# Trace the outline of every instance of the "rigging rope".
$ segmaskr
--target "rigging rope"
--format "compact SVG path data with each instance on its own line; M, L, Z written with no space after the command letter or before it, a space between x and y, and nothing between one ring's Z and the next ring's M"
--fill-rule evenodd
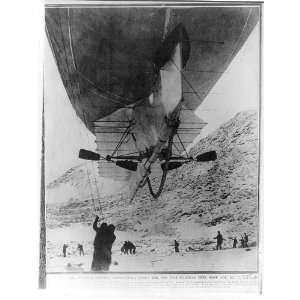
M83 79L91 84L95 90L99 93L102 98L106 97L106 100L113 102L122 106L124 106L124 101L126 105L130 105L134 103L132 103L127 99L120 96L114 94L103 89L98 86L91 80L86 76L78 70L77 71L77 72ZM90 90L90 92L95 92L92 90ZM115 99L117 98L121 99L119 100Z
M49 43L57 66L58 68L59 64L56 57L52 43L52 40L49 33L47 25L46 26L46 33L48 37ZM91 185L90 177L89 175L88 168L86 168L88 177L88 182L90 187L89 192L90 190L90 197L91 197L94 209L95 212L96 210L96 206L94 201L93 192ZM66 51L66 50L63 33L61 22L61 16L59 13L59 25L61 33L61 41L66 55ZM67 56L65 55L64 57L66 68L67 73L70 74L69 66L68 65ZM75 99L75 94L72 87L71 89L70 87L70 92L73 98ZM80 135L82 140L82 134L81 130L79 130ZM69 79L73 87L73 81ZM75 67L75 63L74 61L74 65ZM77 97L79 96L77 95L76 95Z
M173 144L176 150L178 155L180 155L181 152L180 151L175 143Z
M66 49L65 40L62 27L62 21L61 14L59 14L59 25L61 33L61 40L64 50L65 55L63 56L64 58L68 75L71 74L67 58L67 53ZM94 199L92 186L89 173L88 167L86 167L88 179L88 183L90 187L90 197L91 197L94 209L95 213L96 211L96 205ZM75 100L76 97L79 101L80 89L79 90L79 94L75 92L73 86L74 88L75 84L72 79L69 78L70 84L71 82L70 92L72 96ZM75 59L73 62L74 67L76 68L76 66ZM86 124L85 116L83 112L83 116ZM80 130L80 135L82 135L82 133ZM50 42L51 46L52 48L52 44ZM74 56L72 56L73 58L74 59ZM68 13L69 15L69 10Z
M60 13L59 16L59 23L61 34L61 39L64 50L65 55L64 56L66 67L68 75L71 74L67 58L67 53L66 49L65 40L62 27L62 21ZM91 181L88 167L86 166L87 173L91 199L93 204L94 209L95 213L97 210L93 193L93 190ZM80 87L78 85L79 93L76 93L74 89L75 85L75 82L71 79L69 78L70 84L71 82L70 92L72 95L74 99L78 99L79 102L79 96L81 95L80 91ZM76 64L72 49L72 42L70 39L69 43L70 43L71 54L73 59L73 65L76 72ZM103 215L102 207L101 206L100 201L100 197L97 184L95 181L97 191L97 195L99 200L99 205L101 214ZM69 38L71 38L70 26L69 19L69 8L68 11L68 20ZM83 113L83 117L86 124L88 124L87 123L84 112ZM89 142L88 136L86 131L87 142L88 140ZM82 135L82 133L80 130L80 135ZM94 168L93 164L92 167Z
M69 41L69 45L71 52L72 59L73 65L75 70L77 70L77 69L74 56L72 42L72 35L70 21L70 16L69 7L67 10L68 21L68 25Z
M69 8L67 9L67 13L69 44L75 73L77 70L76 63L73 51L72 42L71 28L70 23L70 19ZM65 60L68 74L70 74L70 72L67 59L67 54L62 27L62 23L61 16L60 14L60 28L62 36L62 42L65 53ZM88 177L88 181L90 188L90 192L93 204L94 209L95 213L97 210L94 197L93 194L93 190L91 181L88 167L86 167ZM71 81L71 87L70 89L72 92L74 99L77 98L79 102L79 98L81 94L79 83L78 88L79 92L78 93L74 92L74 88L72 88L76 86L75 80L74 82L71 78L70 83ZM98 185L95 176L94 178L99 204L100 211L103 216L103 212L100 201L100 194L98 189ZM86 119L85 114L83 111L83 116L85 124L87 124L87 120ZM87 133L88 132L85 132L87 139L87 140L89 144L89 139ZM95 173L93 162L91 162L91 165ZM80 135L82 135L82 133L80 130Z
M99 211L103 218L104 218L103 210L102 207L100 199L100 193L98 187L97 178L96 180L96 175L97 169L95 172L95 167L92 161L91 164L91 165L94 171L94 183L96 186L96 190L98 201L99 207ZM93 200L94 208L95 212L97 212L96 206L94 200L95 199L91 199ZM89 139L86 130L85 132L87 139L87 140L90 145L90 141ZM83 115L85 123L86 123L86 119L85 114L83 111ZM87 167L88 178L89 178L89 174L88 169ZM92 186L90 182L90 187L92 190Z
M197 91L196 91L192 85L188 80L182 71L176 64L172 58L171 59L172 62L176 68L181 74L186 83L188 84L193 91L200 101L202 101L201 97L200 96Z
M123 142L130 133L130 129L132 125L131 121L130 123L127 127L125 131L123 133L120 140L117 145L111 156L114 156L121 146Z
M181 145L183 148L185 152L187 157L188 157L188 154L184 145L178 133L176 133L177 136L181 144Z
M71 85L70 89L70 93L71 93L73 98L75 99L76 93L74 93L74 88L73 90L74 83L72 79L71 80L69 75L71 74L68 63L67 57L67 53L65 44L65 40L63 32L62 25L61 15L59 12L59 25L61 33L61 40L64 50L64 54L65 52L64 58L66 66L68 77L69 82L70 80ZM58 64L57 66L59 66Z

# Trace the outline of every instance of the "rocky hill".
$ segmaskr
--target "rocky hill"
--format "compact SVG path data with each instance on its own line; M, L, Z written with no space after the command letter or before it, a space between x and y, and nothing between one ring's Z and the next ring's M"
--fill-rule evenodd
M227 238L225 243L232 244L231 238L246 232L250 235L250 240L254 245L257 239L258 217L258 168L259 164L258 121L257 111L248 111L240 113L195 145L190 152L192 156L211 150L217 150L218 157L217 161L206 163L190 163L170 172L162 195L155 201L149 194L147 186L140 190L133 202L129 203L126 190L114 183L115 193L102 196L100 188L103 182L98 178L96 163L88 163L71 169L58 179L48 185L46 193L47 204L47 223L48 227L66 226L74 223L84 223L89 224L93 218L94 206L101 207L101 214L106 220L115 224L118 230L122 231L139 233L142 238L175 238L188 241L187 244L195 243L195 247L200 244L204 248L211 243L211 238L216 235L217 230L221 230ZM159 179L154 179L154 186L158 184Z

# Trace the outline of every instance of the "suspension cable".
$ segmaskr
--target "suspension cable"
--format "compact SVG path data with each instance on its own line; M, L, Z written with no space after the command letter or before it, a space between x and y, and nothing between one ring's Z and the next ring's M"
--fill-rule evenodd
M181 74L186 83L188 84L193 91L196 96L197 96L200 101L202 101L201 97L200 96L197 91L196 91L192 85L188 80L185 75L180 69L174 61L175 60L171 59L172 62L176 68Z
M120 140L119 141L116 147L111 156L114 156L121 146L123 142L130 132L130 129L132 125L131 122L123 133Z
M177 136L181 144L181 145L183 148L185 152L187 157L188 157L188 154L184 145L178 133L176 133Z
M175 143L173 143L174 146L178 153L179 156L181 153L179 149Z
M92 161L91 164L91 165L94 171L94 183L96 186L96 188L97 196L99 204L99 209L100 213L104 219L104 216L102 206L100 200L100 195L98 187L98 185L95 173L96 173L94 164L93 163ZM93 201L95 213L97 211L96 206L94 200L95 199L92 199ZM83 116L85 123L87 122L86 117L84 112L83 111ZM87 131L86 134L86 135L88 143L90 143L87 135ZM90 187L92 190L92 186L90 183ZM87 167L87 171L88 173L88 169ZM89 177L89 172L88 175Z
M65 61L66 67L68 74L72 73L70 71L68 62L67 57L67 53L66 49L65 40L63 32L62 25L61 15L59 15L59 25L61 33L62 38L61 39L62 43L65 53L64 59ZM88 168L87 166L86 171L87 169L88 183L90 187L89 189L90 191L90 197L91 197L95 213L97 211L96 206L94 199L92 185ZM75 97L79 98L79 94L75 93L73 88L74 84L73 80L71 78L71 80L69 79L72 86L70 89L70 91L72 95L74 98L75 100ZM76 65L75 61L73 61L73 64L76 69L76 66ZM86 124L85 114L83 112L84 119ZM80 135L82 135L82 133L80 130ZM74 59L74 55L73 58ZM75 72L76 70L75 68ZM80 95L80 92L79 93Z

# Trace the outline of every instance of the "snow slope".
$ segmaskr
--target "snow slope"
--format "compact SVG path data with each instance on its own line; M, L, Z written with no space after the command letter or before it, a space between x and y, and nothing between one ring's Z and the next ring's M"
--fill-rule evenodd
M60 243L55 236L67 226L71 228L79 225L92 233L86 246L91 242L93 233L90 226L93 219L94 205L102 208L102 216L106 221L115 224L117 231L116 250L125 239L131 239L143 249L143 253L151 254L154 250L156 255L167 255L173 252L171 245L174 239L179 240L181 249L185 251L189 247L204 250L212 250L215 246L214 237L219 229L225 238L224 247L229 249L233 243L231 239L235 236L239 239L240 235L246 232L249 236L250 245L255 246L257 241L258 221L258 158L259 152L258 133L258 116L256 111L245 111L238 114L192 148L189 154L194 155L211 150L217 150L218 157L217 161L206 163L190 163L170 172L162 195L156 200L152 199L148 192L147 186L140 190L133 202L129 203L126 188L115 186L116 193L98 198L101 192L101 180L97 175L97 169L95 163L90 163L75 167L47 186L47 193L46 198L59 199L59 201L47 201L48 248L60 252ZM87 236L78 234L78 238L73 242L83 240ZM247 252L246 256L253 255L251 262L256 262L256 256ZM57 233L52 238L48 233L52 231ZM65 240L70 240L67 234L63 234ZM158 179L154 179L154 186L158 184Z

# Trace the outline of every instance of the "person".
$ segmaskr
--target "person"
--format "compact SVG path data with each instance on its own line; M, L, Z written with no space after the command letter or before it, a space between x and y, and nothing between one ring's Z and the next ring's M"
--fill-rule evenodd
M245 246L245 242L243 236L242 236L240 240L241 244L241 248L244 248Z
M237 244L237 239L238 238L234 237L233 242L233 248L236 248Z
M124 246L124 254L128 255L129 248L128 241L125 241Z
M84 257L84 253L83 246L82 244L78 244L77 250L78 249L80 257L82 254Z
M68 247L68 245L64 244L63 245L63 257L66 257L66 251Z
M112 246L116 238L114 234L115 227L113 224L107 225L107 223L102 223L99 229L97 225L99 219L97 215L93 224L93 229L97 232L94 241L94 250L92 263L91 268L94 271L107 271L111 264L111 252Z
M133 243L129 241L125 241L121 249L121 252L125 254L135 254L136 252L136 247Z
M224 240L225 240L219 230L218 233L216 237L213 238L216 239L217 239L217 243L216 250L222 249L222 244Z
M136 251L136 247L135 246L132 242L128 241L127 242L127 246L129 250L130 254L135 254Z
M121 248L121 253L122 253L126 254L126 241L125 241Z
M178 253L179 251L179 244L175 239L174 242L175 253Z
M248 245L248 236L245 232L244 235L244 247L246 247L247 249Z

